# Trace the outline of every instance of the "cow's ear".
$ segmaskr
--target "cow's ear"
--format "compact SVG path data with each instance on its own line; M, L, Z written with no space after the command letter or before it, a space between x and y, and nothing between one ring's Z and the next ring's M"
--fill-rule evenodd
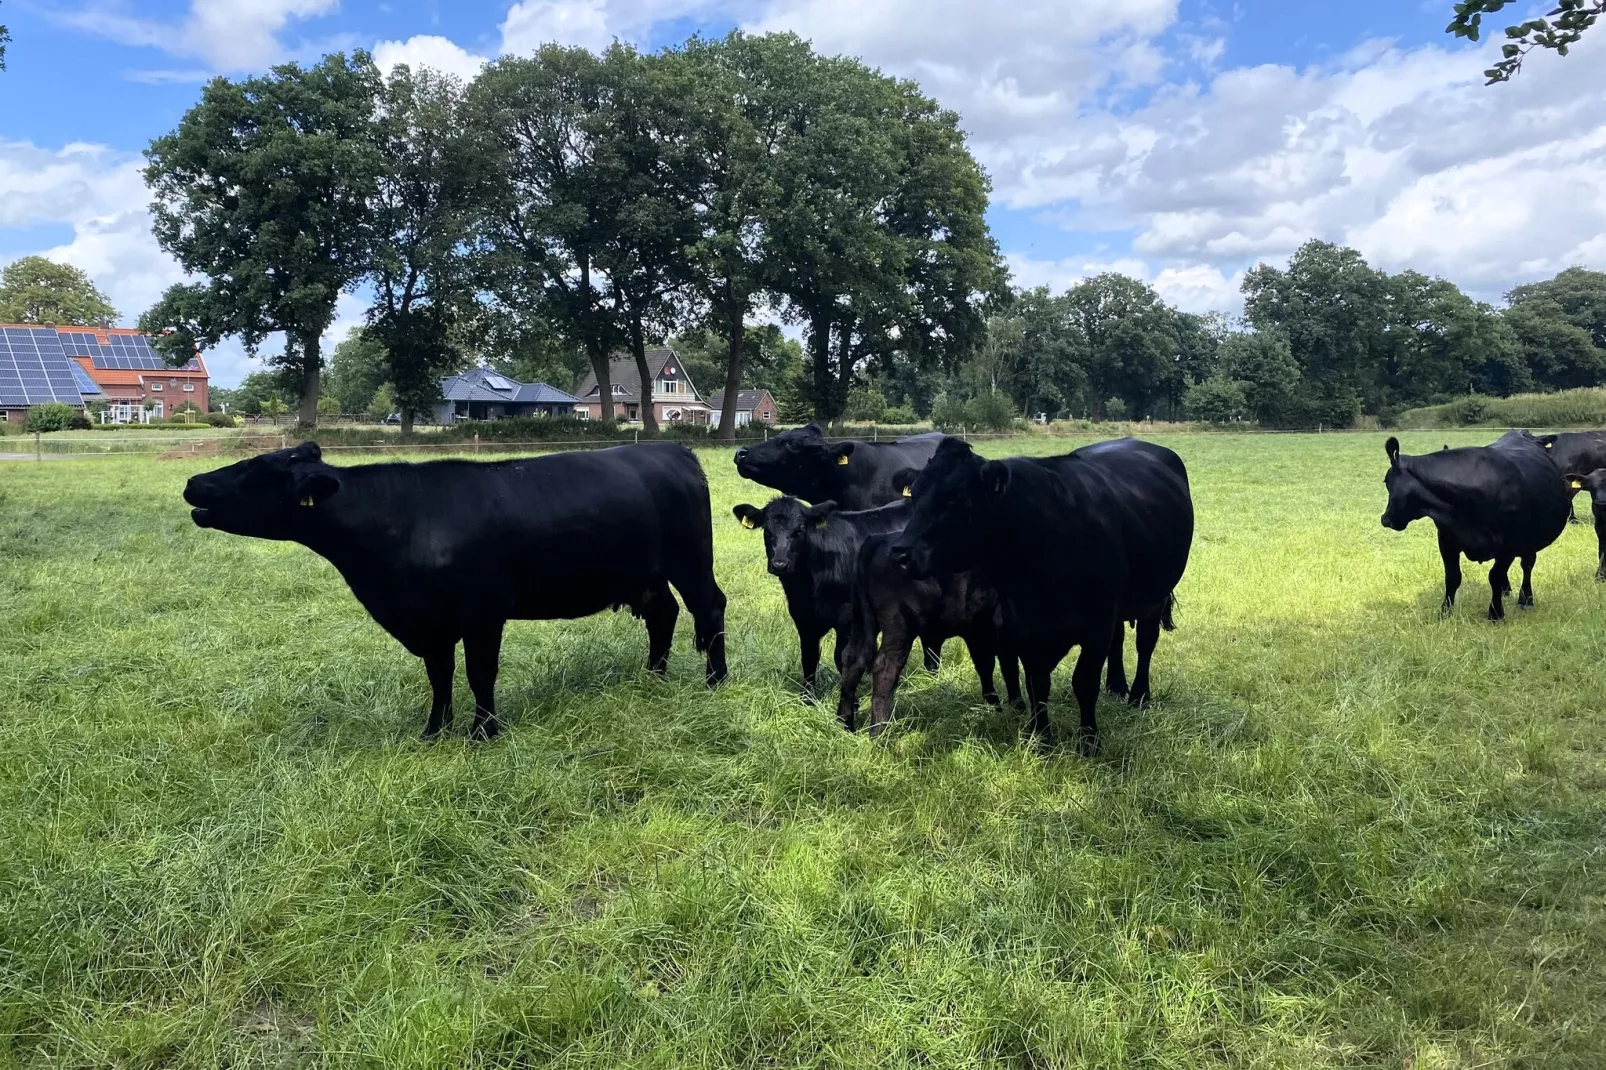
M1011 478L1011 474L1009 466L999 461L989 461L982 466L981 475L983 485L987 492L994 496L1001 496L1007 488Z
M1398 460L1400 453L1400 445L1397 437L1390 436L1385 444L1385 451L1389 458L1391 466L1398 464Z
M762 526L763 515L761 510L749 504L739 504L733 508L733 514L743 527L749 529L754 529Z
M321 449L317 443L312 441L308 441L299 444L291 449L290 456L292 460L316 462L321 460Z
M912 497L912 486L919 474L917 469L906 468L898 471L893 478L893 485L903 497Z
M805 517L819 528L823 528L831 514L837 510L837 503L833 500L827 500L811 506L805 512Z
M856 447L856 443L849 441L837 444L833 450L835 457L835 464L843 466L849 464L849 460Z
M326 467L321 467L298 474L294 486L293 493L299 505L306 508L316 507L338 492L342 485L337 475Z

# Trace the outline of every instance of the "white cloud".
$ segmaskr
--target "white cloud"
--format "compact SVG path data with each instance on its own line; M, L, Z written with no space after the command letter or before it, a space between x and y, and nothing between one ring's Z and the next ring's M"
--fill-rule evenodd
M256 70L285 58L287 51L279 38L292 22L330 14L338 8L338 0L192 0L187 16L175 24L128 14L126 4L110 0L56 13L54 17L62 23L127 45L158 48L175 55L201 58L218 71Z
M425 67L467 80L474 78L486 62L486 58L471 53L444 37L433 35L417 35L405 41L380 41L373 49L374 62L381 70L388 71L398 65L405 64L414 69Z
M1084 279L1106 272L1120 273L1147 282L1168 303L1184 311L1198 313L1218 311L1236 314L1241 310L1242 300L1239 290L1243 273L1229 274L1207 264L1166 267L1156 271L1144 260L1136 258L1120 258L1104 260L1069 258L1058 260L1037 259L1023 254L1006 254L1014 284L1024 287L1047 286L1053 293L1061 293Z
M523 0L513 5L501 25L502 43L501 52L508 54L529 54L548 42L582 46L594 50L600 50L610 45L619 31L611 27L605 0Z

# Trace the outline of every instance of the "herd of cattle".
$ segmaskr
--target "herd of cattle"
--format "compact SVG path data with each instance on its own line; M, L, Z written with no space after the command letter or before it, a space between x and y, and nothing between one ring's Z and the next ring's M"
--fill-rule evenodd
M1192 545L1194 515L1186 467L1170 449L1130 438L1101 442L1056 457L985 460L962 440L934 432L889 443L831 442L812 424L736 452L738 474L782 493L764 506L737 505L735 519L762 534L768 570L779 579L800 643L805 697L814 700L822 639L833 632L839 677L838 718L851 731L857 723L859 686L871 674L870 733L880 733L891 717L895 689L917 637L928 669L936 669L943 641L957 637L967 644L986 700L996 705L995 661L1012 704L1021 705L1022 672L1033 739L1050 746L1048 704L1051 673L1075 646L1080 649L1071 680L1080 715L1076 744L1086 753L1097 748L1095 710L1100 684L1136 705L1149 699L1151 659L1162 629L1172 629L1172 610ZM452 460L331 467L313 442L194 476L183 491L196 525L245 536L299 542L332 562L373 619L425 664L433 695L425 737L434 738L451 723L456 647L460 641L476 709L470 738L489 739L499 731L494 692L506 620L576 618L625 607L647 625L649 670L663 675L679 611L671 586L690 612L710 688L726 679L725 596L715 580L711 510L706 478L695 455L683 446L657 443L498 462ZM1606 432L1534 436L1510 431L1494 444L1405 457L1390 437L1385 525L1398 530L1425 516L1438 527L1448 613L1461 580L1459 557L1492 562L1490 619L1500 620L1512 561L1523 563L1519 605L1531 605L1534 556L1559 537L1578 489L1590 491L1600 546L1599 579L1606 579ZM1135 630L1137 661L1130 684L1123 664L1126 623Z

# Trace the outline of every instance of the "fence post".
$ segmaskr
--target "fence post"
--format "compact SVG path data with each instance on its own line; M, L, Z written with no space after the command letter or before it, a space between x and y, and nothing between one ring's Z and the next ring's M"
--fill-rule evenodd
M640 430L636 429L634 433L634 443L639 445L639 440Z
M961 425L961 436L963 440L968 442L968 437L967 428L963 425Z
M876 424L872 423L872 441L877 443L878 439L878 429Z
M41 433L37 430L34 435L35 441L36 461L42 461L42 454Z
M476 431L474 435L474 452L477 456L480 452L480 434Z
M281 432L280 439L280 450L285 449L287 445L287 437Z

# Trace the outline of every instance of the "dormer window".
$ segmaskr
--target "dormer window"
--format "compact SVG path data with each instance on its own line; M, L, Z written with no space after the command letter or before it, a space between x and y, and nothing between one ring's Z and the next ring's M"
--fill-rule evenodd
M612 388L613 395L618 396L624 396L627 392L625 387L621 385L615 384Z

